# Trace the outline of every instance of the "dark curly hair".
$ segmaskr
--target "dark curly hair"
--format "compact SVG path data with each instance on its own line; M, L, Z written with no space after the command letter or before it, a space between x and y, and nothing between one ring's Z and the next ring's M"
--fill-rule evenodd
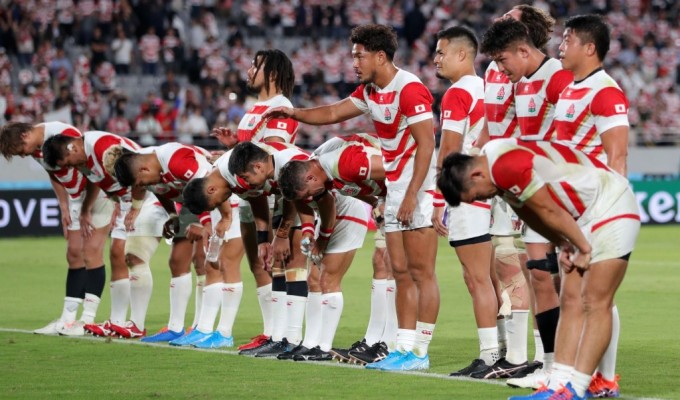
M553 28L556 22L555 19L542 9L526 4L521 4L513 8L521 11L520 21L527 26L531 40L535 47L539 49L544 50L550 39Z
M504 51L508 50L511 46L523 43L533 46L527 26L521 22L515 20L511 18L504 18L493 23L489 29L484 34L480 48L481 52L492 57Z
M397 35L393 28L385 25L375 24L368 24L355 27L351 32L350 37L350 42L353 44L362 44L368 51L373 52L384 51L391 62L398 47Z

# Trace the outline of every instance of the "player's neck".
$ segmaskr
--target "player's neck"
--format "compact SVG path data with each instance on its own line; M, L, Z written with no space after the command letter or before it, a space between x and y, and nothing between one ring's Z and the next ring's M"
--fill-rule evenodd
M265 167L266 169L266 175L268 179L272 179L274 178L275 168L275 164L274 157L270 155L267 162Z
M40 144L45 142L44 132L45 134L45 126L43 125L38 125L33 127L33 130L36 134L38 136Z
M586 59L584 62L578 65L572 69L574 76L574 81L579 82L584 80L594 73L602 68L602 64L597 60L590 60Z
M373 83L381 89L385 88L386 86L390 84L398 72L398 68L392 63L387 64L377 75Z
M276 90L276 88L272 87L270 87L268 93L263 86L263 89L259 92L257 101L260 102L264 102L271 99L272 98L281 94L281 92Z
M159 176L163 173L161 164L155 153L150 154L144 156L147 158L149 167L154 171L154 174L158 174Z
M531 53L530 58L527 70L529 72L524 75L527 78L529 78L539 70L543 64L549 60L549 57L540 51L537 50Z

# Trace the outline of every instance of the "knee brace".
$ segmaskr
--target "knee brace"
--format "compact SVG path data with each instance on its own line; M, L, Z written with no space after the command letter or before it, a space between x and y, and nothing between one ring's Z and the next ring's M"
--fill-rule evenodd
M548 260L546 259L541 259L537 260L528 260L527 263L527 269L530 270L535 269L543 271L549 272L548 265L547 267Z
M134 236L132 237L128 236L125 245L126 262L128 255L133 255L142 260L146 264L150 263L151 258L155 252L158 245L158 238L147 236Z
M522 272L518 272L507 284L504 282L502 283L504 291L509 295L510 301L512 305L516 307L522 304L524 299L523 299L518 295L517 290L526 287L526 280L524 275Z
M557 257L557 253L547 253L546 256L546 270L552 274L558 274L559 272L559 265Z
M379 228L375 233L374 235L375 247L381 249L386 247L386 243L384 234L383 233Z
M519 266L519 258L517 250L514 245L514 239L509 236L492 236L492 242L495 252L495 258L504 264L510 265L514 265Z
M526 246L524 242L521 238L522 237L516 236L518 237L514 237L513 242L514 242L514 246L516 249L518 253L526 253Z
M288 282L303 281L307 282L307 269L305 268L293 268L285 270L285 275L287 283Z

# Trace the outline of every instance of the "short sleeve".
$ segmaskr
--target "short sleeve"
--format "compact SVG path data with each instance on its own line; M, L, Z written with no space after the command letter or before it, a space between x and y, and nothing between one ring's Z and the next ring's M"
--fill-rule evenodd
M273 119L269 120L266 124L264 133L263 138L274 137L281 137L287 142L290 137L295 134L298 128L298 122L292 119L289 118L285 119Z
M515 149L498 156L491 167L491 175L493 180L498 188L515 196L523 203L537 192L544 184L533 171L533 159L534 155L531 151L522 149Z
M338 171L341 179L345 181L358 183L368 179L370 175L370 162L368 156L363 150L362 146L349 146L341 153L338 162Z
M628 111L628 101L624 94L619 88L613 87L608 87L599 91L593 98L591 105L591 113L595 120L595 125L598 133L603 133L612 128L620 126L630 126L627 115Z
M560 93L570 84L574 81L573 73L571 71L563 69L555 72L552 76L546 88L546 94L548 102L552 104L556 104L559 98Z
M199 164L196 158L196 153L192 150L188 148L182 148L176 151L175 151L169 161L168 166L170 173L177 179L185 181L188 181L195 176L199 169Z
M361 83L350 96L349 98L358 109L364 113L369 113L369 108L365 98L365 85Z
M467 120L473 99L469 92L460 88L449 88L443 98L441 104L441 122L442 130L445 130L462 134L465 130L466 118Z
M432 109L433 97L428 89L420 82L413 82L404 86L400 94L399 101L399 107L402 113L407 119L407 124L410 125L429 119L433 118Z

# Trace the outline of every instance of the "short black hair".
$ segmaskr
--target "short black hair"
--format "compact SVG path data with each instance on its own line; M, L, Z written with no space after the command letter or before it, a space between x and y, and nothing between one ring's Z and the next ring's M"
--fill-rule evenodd
M511 18L504 18L493 23L483 36L480 48L481 52L492 57L502 52L507 50L512 46L517 44L524 43L534 46L533 42L530 37L528 29L526 25Z
M536 48L544 50L551 38L551 33L556 22L555 19L544 10L537 7L525 4L521 4L513 7L521 11L520 21L527 26L531 40Z
M256 63L256 75L260 68L263 68L265 90L269 90L269 84L272 74L276 75L274 83L277 90L281 91L285 97L291 97L295 83L295 76L292 63L285 53L277 49L267 49L265 50L260 50L255 54L254 59ZM258 63L258 56L260 59Z
M364 46L366 50L373 52L384 51L387 56L388 60L392 61L398 47L398 42L396 33L392 27L379 24L367 24L353 28L350 35L350 42L353 44L359 44Z
M229 170L232 174L237 175L247 172L252 172L253 168L252 164L256 162L265 162L269 156L269 153L251 142L240 142L233 149L229 160L228 167Z
M305 189L304 177L310 166L309 161L295 160L291 160L281 168L278 180L278 185L284 198L290 201L298 200L299 198L298 193Z
M67 146L77 139L83 139L74 137L62 135L54 135L46 140L43 144L42 148L43 156L43 161L52 168L58 168L58 162L64 159L68 152Z
M477 38L474 32L470 29L466 27L462 26L454 26L438 32L436 36L437 40L444 39L450 41L457 40L461 40L465 41L467 45L473 49L475 57L479 46Z
M206 211L210 211L208 198L205 191L206 178L196 178L188 182L188 183L183 190L183 207L187 207L191 213L198 215Z
M437 181L437 185L441 191L446 201L450 206L455 207L459 206L462 201L461 196L468 188L470 183L466 181L465 173L474 165L474 157L461 153L454 153L447 156L443 161L442 166Z
M599 61L604 61L610 47L610 29L605 20L600 15L592 14L586 15L579 15L568 19L565 24L565 29L572 29L582 44L593 43L595 46Z
M123 148L122 153L115 162L114 169L115 177L121 186L128 187L133 185L135 181L135 176L134 167L136 162L139 158L140 154L131 151Z
M20 122L9 122L0 129L0 152L8 161L14 156L20 153L23 146L23 134L30 132L33 128L32 124Z

